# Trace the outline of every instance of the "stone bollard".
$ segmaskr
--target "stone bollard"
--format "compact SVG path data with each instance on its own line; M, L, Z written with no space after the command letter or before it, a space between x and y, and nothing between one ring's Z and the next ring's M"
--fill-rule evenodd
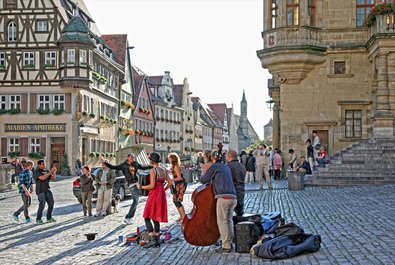
M304 173L288 172L288 189L292 191L304 190Z
M12 189L11 180L11 174L14 173L14 167L9 164L0 164L0 192L1 192Z

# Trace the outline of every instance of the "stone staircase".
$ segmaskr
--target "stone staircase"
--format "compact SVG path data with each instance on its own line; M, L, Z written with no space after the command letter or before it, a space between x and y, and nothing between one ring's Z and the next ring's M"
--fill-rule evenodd
M319 172L314 171L314 175L305 177L305 185L312 186L343 186L348 185L381 184L395 183L395 138L389 139L374 139L364 140L344 149L339 153L333 156L330 163L324 168L319 168Z

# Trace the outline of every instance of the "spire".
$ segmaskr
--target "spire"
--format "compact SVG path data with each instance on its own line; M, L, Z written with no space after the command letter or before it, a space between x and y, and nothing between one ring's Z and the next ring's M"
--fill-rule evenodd
M88 26L81 16L79 14L79 9L78 5L74 11L73 9L73 16L69 21L63 30L59 42L73 42L77 41L86 43L94 45L93 44L90 35L90 31Z
M244 88L243 91L242 102L246 102L245 92Z

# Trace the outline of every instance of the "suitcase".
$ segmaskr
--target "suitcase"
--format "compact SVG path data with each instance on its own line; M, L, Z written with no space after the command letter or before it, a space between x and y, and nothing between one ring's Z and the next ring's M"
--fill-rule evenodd
M244 222L239 222L236 226L236 232L235 236L236 240L235 239L236 247L236 252L241 253L249 253L252 246L256 244L258 240L258 237L256 229L256 224L252 222L246 221Z
M142 186L149 185L150 181L149 180L150 174L148 173L143 172L139 174L139 183L140 187ZM139 189L139 192L140 196L148 196L149 192L149 190L145 189Z

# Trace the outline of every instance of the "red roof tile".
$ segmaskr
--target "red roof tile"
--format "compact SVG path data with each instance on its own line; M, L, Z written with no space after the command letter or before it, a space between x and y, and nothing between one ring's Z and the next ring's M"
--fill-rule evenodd
M113 51L115 55L113 59L123 67L125 67L126 51L128 44L127 38L127 34L110 34L108 35L103 35L101 36L104 40L110 47Z

